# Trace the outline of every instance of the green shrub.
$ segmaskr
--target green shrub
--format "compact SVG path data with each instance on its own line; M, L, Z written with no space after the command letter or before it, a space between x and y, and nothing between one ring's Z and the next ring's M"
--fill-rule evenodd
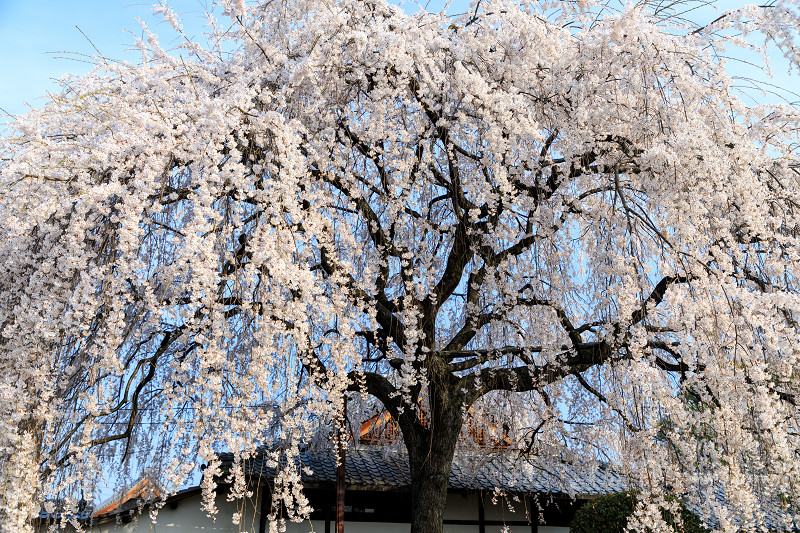
M636 502L636 495L631 492L621 492L602 496L588 501L578 510L570 527L570 533L623 533L629 517L633 512ZM684 504L681 504L681 512L682 526L678 526L672 514L666 511L662 511L662 517L677 533L707 533L708 531L704 526L701 518L695 513L687 509Z
M621 492L602 496L588 501L578 510L570 527L570 533L622 533L634 509L635 499L631 492Z

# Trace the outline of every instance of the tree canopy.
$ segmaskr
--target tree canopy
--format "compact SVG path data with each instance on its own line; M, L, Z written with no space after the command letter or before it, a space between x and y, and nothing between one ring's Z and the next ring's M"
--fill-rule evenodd
M702 2L475 1L463 15L404 11L381 0L275 0L256 3L222 1L205 48L187 38L180 53L167 53L149 33L138 65L108 63L91 75L69 80L44 108L20 117L0 145L0 397L0 520L3 530L23 530L46 499L90 493L99 476L147 466L162 473L166 487L177 488L199 461L210 464L202 481L209 513L219 473L240 497L247 490L238 461L230 473L221 473L217 452L233 451L241 461L265 442L280 442L290 456L316 428L341 420L343 395L363 393L379 400L400 426L410 462L415 533L440 531L447 477L468 408L497 421L517 450L553 463L607 461L624 471L640 493L640 527L659 528L664 492L690 498L724 530L759 525L761 503L798 501L798 430L800 161L796 105L750 105L725 69L727 55L770 41L798 68L800 15L793 1L729 12L703 26L681 17ZM290 461L276 481L274 504L302 517L308 510ZM788 525L796 516L788 505L782 515Z

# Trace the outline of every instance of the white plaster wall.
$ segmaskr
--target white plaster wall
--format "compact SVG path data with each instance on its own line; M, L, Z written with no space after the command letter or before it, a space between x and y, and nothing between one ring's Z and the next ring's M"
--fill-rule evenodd
M410 533L410 524L386 523L377 522L371 523L345 521L345 533ZM324 521L311 521L300 524L288 524L287 533L324 533ZM476 525L444 524L443 533L478 533L480 527ZM539 526L538 533L569 533L569 528L565 527L545 526ZM522 526L509 526L508 533L531 533L530 525ZM485 525L486 533L504 533L503 526L497 526ZM331 531L336 530L332 522Z
M476 525L462 525L444 524L443 533L478 533L480 528ZM410 529L406 531L410 531Z
M448 494L446 507L444 515L445 520L451 519L456 520L478 520L479 516L477 495L472 494L465 496L458 494Z
M410 524L389 523L373 522L369 523L365 522L351 522L345 521L344 528L346 533L409 533L410 529ZM315 520L299 524L287 524L287 533L324 533L324 522ZM331 532L335 531L335 526L331 522Z
M209 518L200 508L201 500L200 494L178 501L178 507L173 510L168 505L161 509L158 515L156 524L149 524L147 517L140 518L140 526L136 533L173 533L184 532L223 533L258 532L259 516L256 497L239 501L228 502L224 496L218 497L216 501L218 512L214 519ZM237 509L241 516L239 524L234 524L232 518ZM154 527L150 530L149 525Z
M491 495L484 495L484 511L486 520L517 521L527 520L525 502L521 500L517 502L500 497L495 498L496 503L493 503Z
M259 516L256 510L256 498L246 499L241 501L229 502L222 496L218 497L216 501L218 512L215 519L210 518L200 509L201 499L199 494L178 501L178 507L172 510L168 504L158 512L156 523L152 522L147 512L135 516L127 523L108 523L95 526L88 530L92 533L217 533L258 533ZM232 523L232 516L237 509L241 510L241 519L239 525ZM48 531L42 528L41 533ZM67 531L73 531L71 527ZM59 533L66 530L58 530Z
M508 526L508 530L503 530L503 526L486 526L486 533L503 533L503 531L507 531L510 533L531 533L531 526L527 525L522 526ZM539 526L538 533L569 533L569 527L547 526ZM478 526L475 526L475 529L470 531L478 531Z
M287 523L286 533L307 533L311 532L316 533L324 533L325 529L324 521L318 521L308 521L301 523ZM332 526L330 531L334 531L334 527Z
M374 523L358 522L349 522L345 521L345 533L410 533L410 524L405 524L373 522ZM292 523L287 525L286 533L325 533L324 521L308 521L300 524ZM479 529L477 525L466 525L444 524L443 533L478 533ZM569 533L569 527L538 526L538 533ZM511 526L507 531L511 533L530 533L530 526ZM486 526L486 533L503 533L502 526ZM331 523L331 531L334 531L334 525Z
M346 521L344 529L346 533L410 533L410 524L389 523L375 522L370 523L362 522L350 522ZM311 521L311 523L295 524L290 524L287 528L287 533L324 533L324 522L320 521ZM458 525L444 524L443 533L478 533L479 529L477 525L473 526L469 525ZM336 530L333 522L331 525L331 531ZM487 528L487 533L491 529Z
M156 523L152 523L147 513L142 514L127 523L113 523L96 526L90 529L90 533L258 533L259 518L257 495L241 502L227 502L224 496L218 497L216 504L218 509L216 519L209 518L200 508L201 497L197 494L178 501L175 509L166 506L159 511ZM470 494L467 498L454 494L449 496L446 519L457 520L478 519L478 497ZM410 533L410 524L377 522L348 522L344 523L346 533ZM315 520L298 523L288 523L286 533L325 533L325 521ZM526 519L524 513L513 513L495 507L487 500L486 505L486 519L491 520L522 520ZM444 533L479 533L478 525L444 524ZM567 527L539 526L538 533L570 533ZM510 526L509 533L530 533L530 525ZM486 525L486 533L502 533L502 526ZM238 508L241 512L240 524L233 524L231 517ZM335 525L331 524L332 532Z

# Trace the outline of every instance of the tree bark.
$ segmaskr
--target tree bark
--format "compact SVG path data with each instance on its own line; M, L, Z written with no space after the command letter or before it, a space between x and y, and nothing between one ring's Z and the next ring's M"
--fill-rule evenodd
M463 421L460 406L456 407L450 402L437 405L435 401L428 420L428 427L416 427L412 435L405 438L408 453L411 478L411 533L442 533L445 507L447 498L448 482L455 450Z
M449 454L449 460L444 454L438 453L420 457L415 457L413 451L410 455L411 477L411 494L412 508L411 533L442 533L442 529L447 496L448 480L451 468L452 454Z

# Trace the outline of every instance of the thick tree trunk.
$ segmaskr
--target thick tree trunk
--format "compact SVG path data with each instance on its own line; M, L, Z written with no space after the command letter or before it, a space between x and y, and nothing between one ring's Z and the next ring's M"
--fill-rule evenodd
M462 421L460 409L447 408L434 411L429 427L420 429L414 437L406 440L409 456L411 479L411 490L412 516L411 533L442 533L444 514L447 496L448 482L455 450L460 432Z
M442 533L445 506L446 506L447 489L453 454L432 453L424 457L410 458L412 483L411 488L412 516L411 533Z

